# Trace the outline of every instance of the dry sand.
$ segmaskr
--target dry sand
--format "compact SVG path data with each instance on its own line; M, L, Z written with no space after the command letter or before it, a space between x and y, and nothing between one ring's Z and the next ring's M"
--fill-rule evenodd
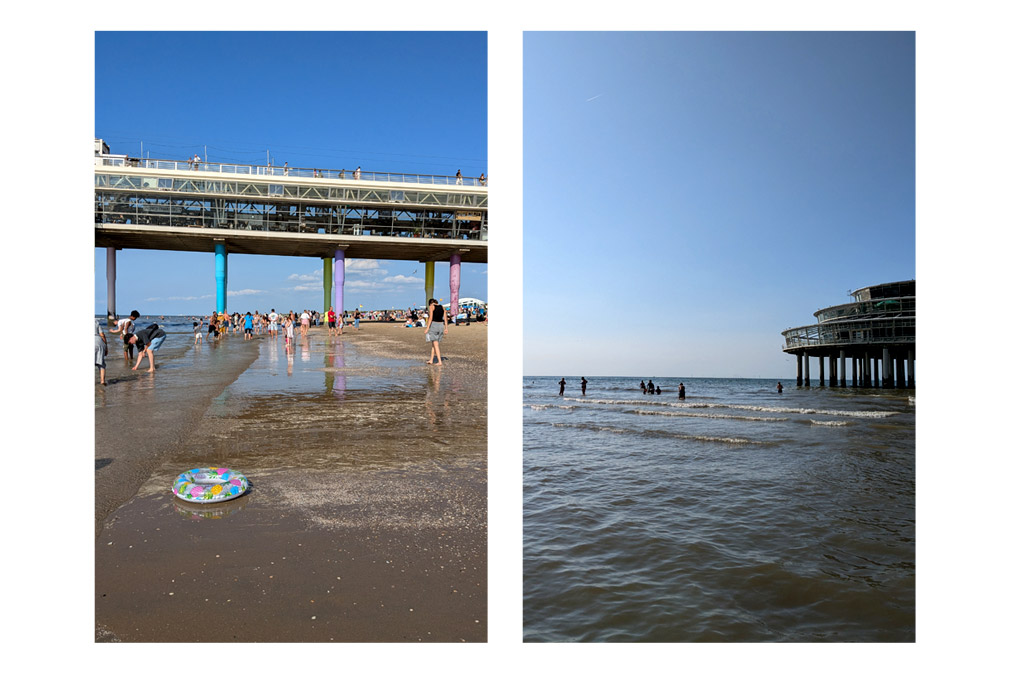
M98 475L118 462L120 474L148 473L101 523L96 541L96 641L278 642L335 641L486 641L487 481L486 326L450 327L444 341L445 366L426 366L429 350L421 329L366 323L336 339L317 327L289 353L281 341L262 338L246 343L232 336L224 345L181 356L193 360L192 366L160 369L149 383L157 415L139 431L146 440L164 430L171 441L158 452L138 450L136 459L121 445L114 461L98 467L107 450L99 439L96 454L96 495L106 487ZM245 496L216 506L186 505L168 491L175 476L188 468L220 464L244 472L253 486ZM114 427L144 414L142 403L100 406L95 420ZM170 388L188 376L206 403L198 414L191 399L173 415ZM108 497L96 497L96 520L109 505ZM258 354L244 372L241 365ZM221 371L204 371L216 363Z

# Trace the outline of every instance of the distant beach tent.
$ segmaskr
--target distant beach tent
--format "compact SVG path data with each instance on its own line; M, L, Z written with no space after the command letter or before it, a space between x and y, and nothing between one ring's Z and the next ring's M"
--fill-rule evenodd
M462 298L458 300L458 305L462 307L472 307L474 308L486 306L486 302L475 298Z

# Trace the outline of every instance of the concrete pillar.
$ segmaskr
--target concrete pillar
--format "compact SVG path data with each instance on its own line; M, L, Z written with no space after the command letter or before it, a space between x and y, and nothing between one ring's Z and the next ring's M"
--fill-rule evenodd
M116 302L116 249L113 247L107 247L107 268L106 272L107 278L107 320L109 325L114 325L117 319Z
M428 303L434 296L434 261L425 262L425 292L426 296L425 301L425 306L426 308Z
M334 274L334 286L335 292L334 309L338 314L342 314L344 310L344 293L343 295L345 272L345 250L339 249L334 252L334 262L333 266Z
M875 357L872 358L873 376L873 387L879 387L880 383L879 374L879 359Z
M882 388L893 388L893 379L891 373L891 360L888 348L884 347L883 350L881 359L882 367Z
M796 363L797 369L796 384L799 388L802 384L802 354L797 352L796 357Z
M843 350L839 351L839 355L838 359L839 365L839 383L840 387L846 387L846 358Z
M904 361L904 356L895 356L895 386L898 388L905 388Z
M911 383L909 387L914 387L914 383L915 379L914 374L914 364L915 360L914 349L909 352L909 375Z
M810 370L809 353L804 352L804 385L809 387L810 383Z
M864 353L862 366L863 374L863 381L862 385L865 387L871 387L872 383L870 372L870 356L868 352Z
M829 387L835 387L837 384L837 367L836 356L832 354L833 355L829 355Z
M334 305L331 303L333 284L333 258L327 257L322 258L323 264L323 306L321 313L325 316L330 307Z
M450 316L457 316L459 309L460 264L461 260L460 254L454 254L450 256L450 273L449 277L450 295Z
M824 359L823 355L818 357L819 367L819 384L822 388L825 384L824 363Z
M219 242L215 241L215 274L217 290L216 301L216 309L219 314L226 313L227 309L226 295L227 293L227 256L224 242Z

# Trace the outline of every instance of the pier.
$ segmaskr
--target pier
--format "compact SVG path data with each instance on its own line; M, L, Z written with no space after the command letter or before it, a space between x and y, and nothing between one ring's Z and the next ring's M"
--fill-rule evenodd
M811 385L810 360L816 359L818 366L818 380L820 387L825 385L825 361L827 361L827 385L844 387L914 388L915 336L915 280L909 280L865 287L851 292L852 302L815 311L817 324L787 329L782 333L786 342L782 350L796 357L797 387Z
M458 312L460 262L486 263L488 254L488 208L486 180L470 177L364 172L360 168L336 170L138 158L111 154L105 142L95 139L95 246L107 249L108 315L115 319L116 251L127 248L205 252L215 255L216 311L227 312L227 255L231 253L313 257L322 259L324 280L322 311L331 306L342 313L345 259L351 258L418 261L424 263L426 300L434 297L434 262L447 261L450 265L450 311Z

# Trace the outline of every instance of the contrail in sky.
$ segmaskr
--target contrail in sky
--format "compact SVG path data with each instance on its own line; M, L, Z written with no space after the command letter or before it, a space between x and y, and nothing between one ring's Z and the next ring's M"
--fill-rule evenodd
M598 98L601 96L602 96L602 94L598 94L598 95L592 97L586 100L585 102L589 102Z

